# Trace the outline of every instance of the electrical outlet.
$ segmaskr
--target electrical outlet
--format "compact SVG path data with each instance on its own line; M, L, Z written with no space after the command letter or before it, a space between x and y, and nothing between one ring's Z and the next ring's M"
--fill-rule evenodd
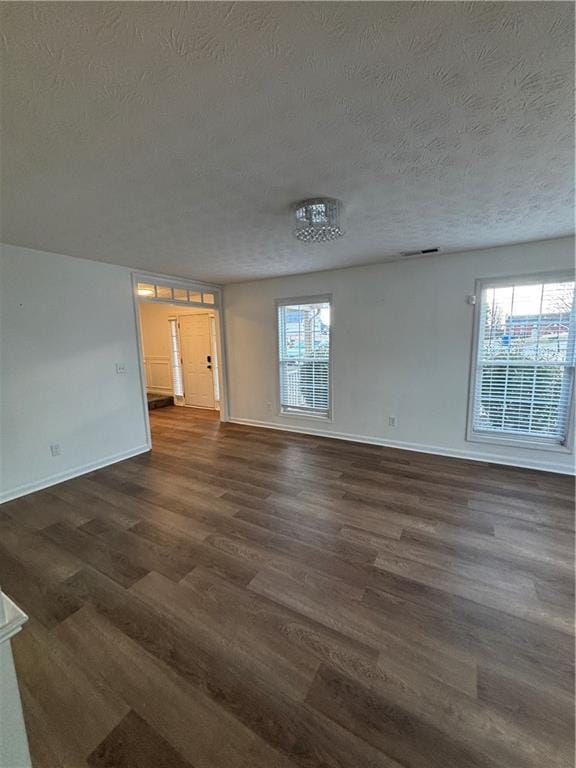
M49 447L50 453L52 457L56 457L61 455L61 451L60 446L59 444L51 444Z
M393 428L397 427L397 418L396 416L390 415L388 419L388 421L389 427L393 427Z
M117 374L126 374L126 364L124 363L116 363L115 369Z

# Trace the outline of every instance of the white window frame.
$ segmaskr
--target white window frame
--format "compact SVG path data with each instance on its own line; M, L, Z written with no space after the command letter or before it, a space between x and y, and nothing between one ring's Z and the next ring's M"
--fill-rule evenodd
M576 382L576 375L573 384L569 411L567 432L565 441L561 444L535 439L531 436L481 433L473 429L475 393L478 363L478 353L481 318L482 291L487 288L501 287L513 284L520 284L524 285L568 280L572 282L575 278L574 272L566 271L533 273L525 275L512 275L505 277L476 279L474 294L475 298L468 401L466 440L470 442L516 447L561 453L572 453L574 446L574 417Z
M276 384L277 414L283 417L310 419L325 422L333 421L333 342L334 304L332 294L320 294L322 295L302 296L276 299L274 307L275 317L276 351ZM308 303L328 303L330 307L328 378L328 409L326 413L319 413L297 408L283 407L281 400L280 357L279 307Z

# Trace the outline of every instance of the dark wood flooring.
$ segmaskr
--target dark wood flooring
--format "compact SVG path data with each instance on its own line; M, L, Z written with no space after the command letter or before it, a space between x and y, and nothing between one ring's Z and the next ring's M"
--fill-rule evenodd
M573 765L573 481L567 477L220 423L214 414L173 407L152 412L153 452L0 506L0 584L32 617L13 645L35 768L499 768L567 768Z

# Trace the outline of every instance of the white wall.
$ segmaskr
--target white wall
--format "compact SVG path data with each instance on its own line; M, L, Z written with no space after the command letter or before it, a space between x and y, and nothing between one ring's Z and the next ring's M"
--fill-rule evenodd
M147 430L140 383L135 316L133 309L130 271L122 267L3 245L0 255L0 383L0 446L2 462L0 477L0 500L16 496L147 449ZM57 442L61 447L61 455L53 458L48 447ZM116 362L126 365L126 374L116 374Z
M515 275L574 267L574 239L566 238L457 254L453 254L225 286L224 297L231 419L304 431L331 434L414 449L569 472L574 472L574 455L469 442L465 441L473 309L466 301L478 278ZM333 421L327 422L279 414L276 362L275 299L327 294L333 294ZM397 415L397 428L388 427L388 415Z

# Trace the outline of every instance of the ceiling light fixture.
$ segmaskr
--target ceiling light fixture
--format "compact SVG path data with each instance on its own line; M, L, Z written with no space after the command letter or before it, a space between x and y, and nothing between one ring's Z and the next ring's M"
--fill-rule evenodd
M155 293L154 289L148 288L138 288L137 292L139 296L153 296Z
M339 200L331 198L312 198L297 203L294 210L297 226L294 232L296 238L305 243L320 243L335 240L344 234L340 224L340 217L342 206Z

